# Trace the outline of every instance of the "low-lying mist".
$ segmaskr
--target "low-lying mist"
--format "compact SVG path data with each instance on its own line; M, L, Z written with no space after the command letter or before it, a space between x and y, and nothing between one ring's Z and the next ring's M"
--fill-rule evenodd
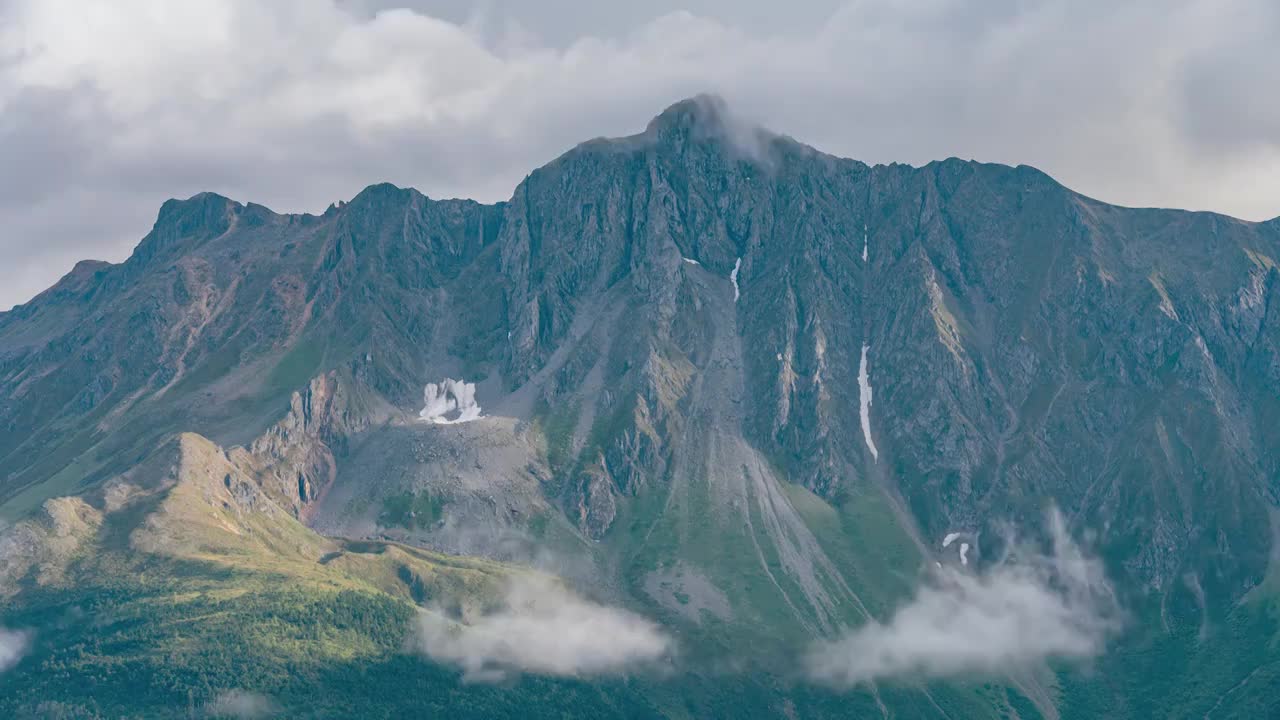
M0 627L0 673L7 671L16 665L26 654L30 645L30 632L13 630Z
M998 675L1055 660L1085 660L1101 654L1109 637L1121 627L1121 611L1099 560L1086 554L1070 537L1057 510L1049 512L1050 550L1046 553L1026 543L1011 542L1011 550L992 566L972 572L950 566L942 567L884 623L871 622L834 641L820 643L808 654L807 669L812 679L841 688L887 678Z
M603 605L584 599L545 576L521 575L510 578L500 609L456 622L437 612L423 612L419 627L420 650L433 660L462 667L466 679L477 681L496 680L522 672L559 676L582 676L620 674L641 666L657 664L673 652L673 641L657 624L624 609Z

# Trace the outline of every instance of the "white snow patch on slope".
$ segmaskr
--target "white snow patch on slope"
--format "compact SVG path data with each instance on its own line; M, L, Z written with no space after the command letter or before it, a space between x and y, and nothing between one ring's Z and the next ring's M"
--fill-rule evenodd
M684 256L683 260L685 263L696 266L701 264L698 261Z
M962 565L967 565L967 555L970 547L968 543L961 543L960 548L960 560Z
M867 229L864 224L864 246L862 254L862 259L865 264L868 260L869 254L869 242L868 238Z
M944 538L942 542L942 547L945 548L949 546L953 542L960 537L961 533L956 532L952 532L947 534Z
M878 451L871 436L870 425L870 409L872 402L872 389L869 381L868 364L868 356L869 346L865 344L862 347L858 380L860 400L860 420L865 442L874 459L878 462Z
M734 291L734 299L735 303L739 300L740 294L740 290L738 282L738 276L742 259L740 256L736 261L730 276Z
M471 421L481 417L481 408L475 400L475 384L449 378L438 384L429 382L424 388L424 406L418 416L426 422L438 424L453 424Z

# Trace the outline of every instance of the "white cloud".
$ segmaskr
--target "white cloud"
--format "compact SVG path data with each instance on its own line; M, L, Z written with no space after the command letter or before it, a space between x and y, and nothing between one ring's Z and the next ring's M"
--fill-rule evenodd
M841 687L888 678L1002 674L1054 660L1083 660L1102 654L1107 639L1120 628L1121 612L1099 561L1084 554L1070 539L1056 510L1049 515L1053 552L1041 555L1025 547L988 569L972 573L950 566L944 567L884 624L872 622L836 640L815 646L807 661L812 678Z
M659 662L673 651L673 641L653 623L628 611L587 601L547 579L531 576L512 577L501 609L457 623L436 612L423 612L419 630L422 651L436 661L461 666L469 680L494 680L516 671L558 676L582 676L625 673L639 666Z
M16 666L27 653L29 649L31 637L29 632L11 630L0 627L0 673L6 672Z
M220 694L204 708L204 715L211 718L235 718L239 720L253 720L272 716L280 712L279 706L272 700L266 696L260 694L242 690L230 690Z
M69 269L69 256L120 260L148 228L162 199L212 190L286 211L317 211L377 180L416 186L431 195L505 199L525 174L584 138L634 132L667 103L703 91L719 92L740 113L831 152L871 162L923 162L951 155L1036 165L1083 192L1116 202L1212 208L1260 220L1280 212L1280 129L1280 98L1254 91L1280 70L1273 44L1280 8L1268 0L1140 0L1130 3L1054 0L1007 3L851 1L823 20L778 30L747 22L750 6L711 18L678 11L641 22L628 10L627 29L547 43L512 22L451 22L407 9L369 13L337 0L226 0L83 2L76 0L0 0L0 156L0 222L7 230L0 242L0 307L25 299ZM573 13L568 1L555 4L562 16Z

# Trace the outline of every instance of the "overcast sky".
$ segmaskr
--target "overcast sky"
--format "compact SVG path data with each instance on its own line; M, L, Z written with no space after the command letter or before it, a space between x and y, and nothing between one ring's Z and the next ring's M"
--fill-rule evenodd
M1280 215L1280 2L1273 0L929 0L694 0L644 3L601 0L400 0L0 0L0 309L28 300L84 258L121 261L149 229L163 200L209 190L283 211L318 211L378 180L416 187L431 196L505 200L527 172L588 137L635 133L668 104L701 91L720 93L739 114L832 153L868 161L922 163L949 156L1036 166L1083 193L1116 203L1210 209L1257 221Z

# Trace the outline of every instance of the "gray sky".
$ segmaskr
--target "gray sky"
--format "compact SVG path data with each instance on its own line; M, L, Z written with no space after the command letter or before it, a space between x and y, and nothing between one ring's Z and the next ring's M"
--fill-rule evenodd
M401 0L183 0L0 0L0 309L28 300L84 258L120 261L149 229L162 200L211 190L285 211L318 211L378 180L413 186L430 195L506 199L526 173L583 139L635 132L669 103L704 90L720 93L739 114L827 151L869 162L924 162L949 156L1037 166L1080 192L1122 204L1212 209L1256 221L1280 214L1280 5L1272 0L884 0L608 2L601 0Z

